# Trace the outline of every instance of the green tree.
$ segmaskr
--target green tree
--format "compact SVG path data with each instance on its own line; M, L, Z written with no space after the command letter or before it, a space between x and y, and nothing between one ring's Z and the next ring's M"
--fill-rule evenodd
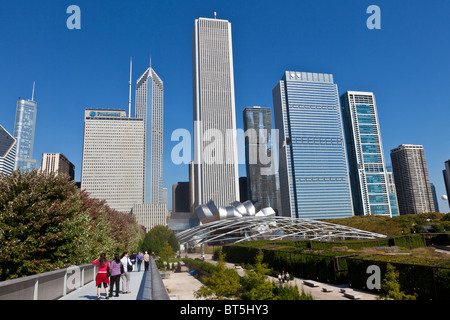
M23 173L16 169L10 176L0 175L0 276L2 280L48 271L84 261L90 253L91 239L88 231L85 227L89 222L89 215L81 210L82 202L80 195L74 183L68 183L65 175L44 175L35 170Z
M174 256L174 252L172 248L169 244L167 240L164 245L163 248L159 251L159 255L162 261L167 261L167 265L169 266L169 259Z
M80 192L73 181L69 183L67 175L43 174L35 170L24 172L17 170L10 175L0 175L0 281L63 268L71 265L87 263L96 258L100 252L105 252L109 255L115 252L124 251L132 246L134 251L143 237L143 232L132 217L128 214L120 213L110 208L102 201L92 198L85 192Z
M381 286L382 293L380 295L378 299L381 300L416 300L416 295L408 295L400 290L399 277L399 273L392 264L387 264L387 268L385 278L382 283Z
M267 265L262 263L263 259L263 254L261 250L255 258L255 263L250 269L246 269L246 276L241 278L241 293L240 297L244 300L271 300L274 298L273 285L268 279L268 274L270 270Z
M230 268L226 268L224 260L225 259L224 254L219 254L217 269L211 274L211 277L204 279L205 285L204 285L194 293L196 298L201 298L217 300L230 299L236 298L239 287L239 280L240 278L238 274L235 270Z
M151 229L145 236L142 243L141 248L142 251L147 251L150 253L154 253L159 255L165 244L167 242L175 252L179 249L179 245L175 235L172 230L165 226L159 225Z

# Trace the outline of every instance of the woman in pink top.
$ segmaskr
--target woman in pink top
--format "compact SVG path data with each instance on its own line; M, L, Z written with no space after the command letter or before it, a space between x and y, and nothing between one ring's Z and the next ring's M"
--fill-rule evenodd
M109 263L106 258L106 254L105 253L101 253L99 257L91 263L98 265L99 265L99 267L98 272L96 276L97 296L97 300L101 299L100 298L101 288L102 282L105 289L106 296L106 299L109 299L108 292L109 279L107 273L108 268L110 267Z

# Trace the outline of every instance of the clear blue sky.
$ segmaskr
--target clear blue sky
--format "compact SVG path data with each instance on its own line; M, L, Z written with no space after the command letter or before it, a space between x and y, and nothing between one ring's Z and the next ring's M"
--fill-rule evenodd
M62 152L76 165L76 181L81 179L84 108L128 108L129 59L133 56L133 84L146 69L151 55L152 66L163 80L165 88L164 186L168 188L170 209L171 186L178 181L188 181L188 165L174 165L170 157L172 148L177 144L169 139L174 129L185 128L192 132L192 32L194 20L199 17L213 17L216 10L217 18L229 20L232 24L237 125L242 129L242 111L247 106L272 107L272 89L286 70L332 73L341 94L348 90L373 91L376 96L386 162L390 163L389 151L400 144L420 144L424 146L431 181L436 185L438 197L446 193L441 172L445 161L450 159L450 141L448 137L450 97L450 0L419 1L403 0L390 1L380 0L283 0L279 1L253 0L179 0L88 1L84 0L0 1L0 124L13 134L16 102L18 98L31 98L32 84L36 81L35 99L38 104L37 126L35 135L34 158L40 161L43 152ZM81 8L81 30L70 30L66 27L67 7L74 4ZM381 30L369 30L366 25L368 5L377 4L381 10ZM447 203L439 199L441 212L449 212ZM240 176L245 175L245 168L241 167Z

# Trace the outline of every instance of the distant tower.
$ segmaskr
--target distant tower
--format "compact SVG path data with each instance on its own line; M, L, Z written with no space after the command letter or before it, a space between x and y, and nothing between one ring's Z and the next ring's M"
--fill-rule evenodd
M15 166L16 150L17 144L15 138L0 125L0 174L4 174L9 175L13 171Z
M231 24L227 20L203 18L195 19L193 34L193 51L194 141L194 191L195 200L194 207L205 204L212 199L217 206L228 206L233 202L239 200L239 188L237 150L234 82L231 29Z
M136 217L137 222L145 227L147 231L158 225L168 225L167 196L167 189L163 188L163 113L164 105L163 101L164 93L163 82L153 69L150 61L149 66L137 81L136 87L135 108L135 115L137 119L143 119L144 123L144 158L143 203L137 203L132 207L132 212Z
M255 202L259 202L263 208L267 207L271 207L276 211L277 215L281 215L281 209L279 206L279 190L277 190L277 176L275 170L275 164L270 160L275 160L274 151L276 137L272 136L272 115L271 108L263 108L255 106L256 107L248 107L244 109L243 115L245 135L245 155L247 177L247 187L249 199Z
M446 160L444 164L445 168L443 171L444 182L446 190L447 198L449 206L450 208L450 160Z
M136 85L135 112L136 118L144 119L145 133L145 159L144 164L145 168L144 189L144 203L160 203L164 201L163 186L163 101L164 92L163 82L151 66L151 61L150 66L142 75L138 80Z
M417 145L402 144L396 148L392 149L390 154L391 158L394 178L397 194L400 215L409 214L414 214L431 212L435 212L435 208L429 178L424 151L423 146Z
M15 169L21 168L22 171L35 169L39 169L39 160L32 159L36 124L37 104L34 100L34 90L35 84L33 83L32 99L30 100L19 99L17 103L15 121L14 136L17 142L17 147L15 165Z

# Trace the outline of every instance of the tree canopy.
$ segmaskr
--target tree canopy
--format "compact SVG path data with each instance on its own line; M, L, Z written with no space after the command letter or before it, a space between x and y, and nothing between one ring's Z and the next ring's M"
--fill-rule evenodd
M169 228L165 226L159 225L154 227L145 235L141 248L142 251L147 251L151 254L159 255L167 242L174 252L179 251L179 244L177 239L173 231Z
M58 269L77 264L89 263L97 257L100 252L105 252L109 256L116 252L126 251L131 249L135 250L143 237L143 232L132 216L115 211L106 205L104 201L90 198L88 193L79 190L73 181L69 182L66 175L43 174L36 170L22 172L16 170L10 175L0 175L0 281Z

